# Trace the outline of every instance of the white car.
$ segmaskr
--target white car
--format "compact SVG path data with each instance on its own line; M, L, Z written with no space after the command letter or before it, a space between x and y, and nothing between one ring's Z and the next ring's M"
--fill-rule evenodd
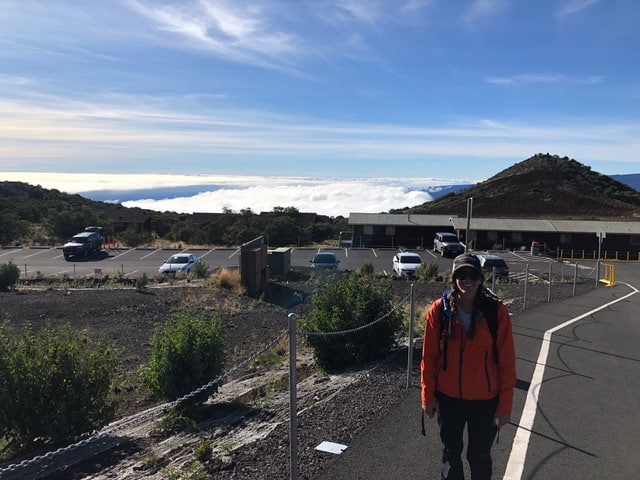
M159 268L159 273L189 273L195 265L199 264L201 260L199 256L192 254L184 253L181 253L170 256Z
M393 271L397 276L404 277L414 277L417 269L423 263L419 254L410 252L397 252L393 258Z

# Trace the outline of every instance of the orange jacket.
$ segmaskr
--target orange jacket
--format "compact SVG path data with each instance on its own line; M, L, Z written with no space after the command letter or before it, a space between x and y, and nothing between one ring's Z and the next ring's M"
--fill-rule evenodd
M427 313L423 342L421 366L421 394L423 406L435 402L435 392L438 391L450 397L471 400L485 400L500 396L497 413L505 415L511 414L514 387L516 382L515 353L511 321L507 308L500 301L497 313L498 328L496 341L499 363L495 363L493 356L493 339L484 316L476 320L475 336L470 338L455 315L451 318L452 334L448 341L447 360L447 371L442 370L443 353L440 349L440 321L442 297L433 302Z

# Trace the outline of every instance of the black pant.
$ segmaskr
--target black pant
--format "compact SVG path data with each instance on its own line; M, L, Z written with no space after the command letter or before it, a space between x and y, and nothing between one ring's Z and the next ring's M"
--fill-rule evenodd
M464 480L464 475L461 457L463 446L463 432L467 424L468 436L467 458L471 473L471 480L490 480L492 473L492 461L490 452L497 430L494 422L498 401L497 397L490 400L464 400L453 398L438 392L436 393L439 409L438 419L440 427L440 435L443 446L441 478L448 480Z

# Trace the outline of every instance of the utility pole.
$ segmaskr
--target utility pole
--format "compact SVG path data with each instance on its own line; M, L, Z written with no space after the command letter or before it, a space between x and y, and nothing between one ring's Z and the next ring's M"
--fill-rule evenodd
M470 223L472 214L473 202L473 197L469 197L467 200L467 217L466 222L465 245L465 253L468 253L469 249L470 237Z

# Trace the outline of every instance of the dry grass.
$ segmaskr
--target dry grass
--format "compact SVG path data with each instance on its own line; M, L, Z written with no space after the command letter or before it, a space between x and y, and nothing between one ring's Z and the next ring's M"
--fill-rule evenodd
M245 287L242 285L240 273L238 269L221 268L210 275L208 281L213 287L229 290L240 295L245 294Z

